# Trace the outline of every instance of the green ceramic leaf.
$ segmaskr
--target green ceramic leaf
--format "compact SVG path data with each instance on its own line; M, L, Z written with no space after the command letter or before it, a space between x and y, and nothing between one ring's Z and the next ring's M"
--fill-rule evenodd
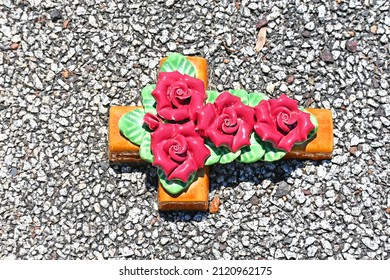
M121 117L118 123L119 128L122 134L129 140L133 143L137 145L140 145L145 133L145 129L143 127L143 118L145 114L143 110L141 109L136 109L132 111L128 113L127 113Z
M210 155L207 159L205 163L206 166L211 165L218 163L221 157L220 151L211 141L207 140L205 140L205 145L210 151Z
M157 173L162 186L167 192L173 195L179 194L181 192L187 188L193 182L196 177L196 172L192 173L190 177L187 182L183 182L180 180L168 180L164 172L159 168L158 167Z
M206 103L212 103L216 100L219 95L218 91L206 91L207 96Z
M178 71L183 74L186 74L193 77L196 77L196 71L194 67L190 61L184 56L178 53L172 53L172 54L168 56L167 60L163 63L160 69L161 72L172 72L177 70Z
M247 92L247 91L239 89L234 89L236 90L229 90L227 91L231 93L231 94L240 98L243 104L248 105L248 102L249 96Z
M156 85L148 85L144 87L141 92L142 99L142 103L145 111L145 113L149 113L156 114L156 108L155 110L156 104L156 102L154 98L151 93L155 89Z
M251 135L250 141L251 145L243 148L241 150L241 154L239 158L236 159L239 161L245 163L252 163L257 161L261 159L265 153L266 152L262 145L263 145L264 142L259 138L257 134L253 132Z
M241 150L239 150L235 153L231 152L228 148L222 146L217 148L214 143L213 143L209 140L205 140L205 144L208 149L209 149L211 153L208 159L206 160L205 165L210 165L218 163L223 164L229 163L236 159L236 158L240 156L241 152Z
M258 105L262 100L267 100L268 98L264 93L260 93L254 92L253 93L249 93L248 96L249 96L248 103L249 106L254 107Z
M307 140L309 140L313 138L316 134L318 130L318 121L317 119L313 114L306 110L301 110L310 114L310 120L315 127L309 134Z
M151 134L147 131L145 131L145 133L141 143L139 153L140 153L140 157L144 160L151 163L154 161L154 157L152 153L150 145L151 145Z
M238 150L238 151L234 153L232 152L228 149L224 147L219 147L219 148L221 151L221 157L219 161L220 164L224 164L229 163L233 161L240 156L241 152L241 150Z
M278 160L282 158L287 152L283 150L276 149L270 142L260 140L263 142L262 145L265 150L265 153L262 159L261 160L270 162Z

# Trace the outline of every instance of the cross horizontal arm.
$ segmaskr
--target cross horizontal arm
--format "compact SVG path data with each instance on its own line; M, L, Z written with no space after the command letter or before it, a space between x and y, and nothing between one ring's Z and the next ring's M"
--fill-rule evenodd
M319 109L307 108L307 110L313 114L318 119L318 129L317 134L314 139L306 143L298 145L295 145L291 151L285 155L283 159L303 159L322 160L331 158L333 150L333 123L331 111L326 109ZM139 147L133 144L123 136L121 134L118 127L118 121L123 115L136 109L143 107L131 106L113 106L110 108L109 123L109 160L112 162L122 163L131 162L133 163L142 161L139 155Z

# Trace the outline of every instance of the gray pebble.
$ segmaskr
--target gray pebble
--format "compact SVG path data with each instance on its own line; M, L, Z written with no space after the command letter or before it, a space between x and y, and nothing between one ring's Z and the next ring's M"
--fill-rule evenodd
M308 247L307 250L308 257L314 257L316 254L318 250L318 247L317 247L313 245L313 246Z
M301 191L303 190L297 189L295 191L294 189L294 194L296 199L299 204L303 204L306 200L306 198L303 192Z
M260 66L263 73L267 74L268 73L271 71L271 68L268 66L264 64L261 64Z
M313 31L315 28L315 23L314 22L310 22L305 25L305 29L310 30L308 31Z
M318 10L318 17L321 18L325 17L326 12L326 8L325 5L320 5L317 10Z
M368 237L363 237L362 240L363 244L370 249L374 251L378 249L379 247L378 243L375 242L375 241Z
M106 199L104 199L100 201L100 205L105 208L108 208L110 204L109 203Z
M316 238L312 236L309 236L305 241L305 247L312 245L316 240Z
M276 73L275 76L277 79L281 81L281 80L285 80L287 76L285 73L286 72L280 71Z
M83 194L80 192L73 195L73 202L77 202L81 200L83 198Z
M78 6L76 10L76 14L80 16L81 16L85 15L87 11L86 10L83 6Z
M175 3L175 1L173 0L167 0L165 3L167 7L172 7Z
M163 245L163 246L167 244L168 243L170 239L167 237L162 237L160 240L161 245Z

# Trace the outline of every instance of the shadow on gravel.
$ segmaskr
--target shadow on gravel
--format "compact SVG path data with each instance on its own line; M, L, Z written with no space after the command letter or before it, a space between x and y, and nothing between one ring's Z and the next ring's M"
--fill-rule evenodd
M142 173L146 174L146 188L157 192L157 175L156 168L147 163L134 163L130 164L126 163L109 163L110 168L116 172L114 173L121 174L138 173Z
M256 189L262 188L271 189L266 195L271 199L277 199L286 195L290 194L294 187L287 182L293 172L299 168L301 169L308 165L321 165L322 161L298 160L281 160L276 162L259 162L247 164L237 162L221 165L215 165L210 168L210 190L209 203L214 198L214 194L223 192L227 189L232 189L237 192L240 186L244 196L250 186L255 186L262 185ZM157 194L157 175L156 168L147 163L125 164L110 163L110 167L118 174L141 173L146 174L146 188ZM194 211L159 211L159 215L160 219L176 222L199 222L209 218L210 212ZM252 200L247 203L253 203Z
M157 194L157 169L148 163L138 163L134 164L122 163L109 163L109 167L116 173L119 174L142 173L146 174L146 188L151 191L155 192ZM209 214L208 212L194 211L159 211L159 218L163 220L178 222L193 222L191 221L199 222L208 218ZM156 196L156 203L157 201L157 195Z
M259 162L248 164L235 162L225 165L214 165L210 174L211 187L216 189L231 186L238 186L243 183L249 183L255 185L262 184L264 180L269 180L272 185L277 185L282 182L286 182L287 180L296 169L304 167L306 161L288 160L289 161L283 160L276 162Z

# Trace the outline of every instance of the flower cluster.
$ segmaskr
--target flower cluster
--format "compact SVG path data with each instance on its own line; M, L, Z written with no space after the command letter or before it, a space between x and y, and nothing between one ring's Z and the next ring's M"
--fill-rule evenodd
M310 119L310 114L302 111L298 108L298 103L284 95L277 99L269 100L263 100L257 105L252 107L244 104L240 98L228 92L224 92L218 95L214 102L205 104L207 97L202 80L175 71L173 72L160 72L156 87L151 93L156 101L156 115L147 112L144 117L144 122L151 131L151 150L154 156L153 165L158 166L165 174L169 180L178 180L186 182L193 173L204 166L205 161L210 155L210 150L205 143L205 139L212 142L217 148L223 147L234 153L243 148L251 145L251 134L255 132L261 140L270 142L274 148L289 152L295 143L305 141L310 131L315 128Z
M158 78L157 84L152 94L156 101L156 105L157 115L147 113L144 117L144 123L153 131L151 135L151 149L154 156L153 165L162 169L169 180L179 180L186 182L192 173L203 167L205 161L210 154L204 143L204 139L197 133L195 124L197 111L202 107L207 97L202 80L186 75L174 70L174 72L160 72Z

